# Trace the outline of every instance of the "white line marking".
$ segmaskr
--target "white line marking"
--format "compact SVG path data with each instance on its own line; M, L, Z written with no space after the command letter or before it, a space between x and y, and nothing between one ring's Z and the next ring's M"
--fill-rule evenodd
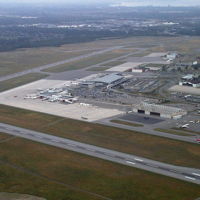
M196 179L191 177L185 176L185 178L192 180L196 180Z
M91 149L85 149L89 151L95 152L95 150Z
M143 160L136 158L133 159L137 161L143 162Z
M136 163L130 161L126 161L126 163L135 165Z
M192 173L193 175L200 176L200 174L194 173Z
M55 140L51 140L54 142L59 143L59 141Z

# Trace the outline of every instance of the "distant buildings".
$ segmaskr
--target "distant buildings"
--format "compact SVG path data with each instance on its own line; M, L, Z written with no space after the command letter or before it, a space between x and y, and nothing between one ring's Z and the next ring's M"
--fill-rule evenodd
M200 86L200 75L189 74L187 75L182 77L180 83L179 81L179 85L184 86L188 86L196 88L199 88Z
M167 59L171 61L175 60L177 58L178 54L175 52L171 53L168 53L166 56Z

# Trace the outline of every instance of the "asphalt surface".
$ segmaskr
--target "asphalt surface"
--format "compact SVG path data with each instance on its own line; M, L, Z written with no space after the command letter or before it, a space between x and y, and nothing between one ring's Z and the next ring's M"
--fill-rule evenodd
M26 129L13 126L6 124L0 123L0 132L1 132L20 137L45 144L72 151L88 155L94 157L99 158L128 166L133 167L163 175L190 182L197 184L200 184L200 169L196 169L176 166L163 163L148 159L141 157L136 156L111 150L83 143L82 143L67 139L46 134Z
M0 81L4 81L9 79L14 78L31 73L36 73L49 68L57 66L68 63L79 60L81 59L90 57L98 55L114 50L122 48L124 46L116 46L114 47L108 48L95 52L94 52L87 54L83 55L68 59L64 60L49 64L41 66L31 69L20 72L19 72L12 74L6 76L0 77Z
M153 118L149 116L145 116L145 118L143 115L141 116L137 114L129 114L125 115L119 118L122 119L132 122L132 121L137 122L144 124L154 124L164 121L162 118Z

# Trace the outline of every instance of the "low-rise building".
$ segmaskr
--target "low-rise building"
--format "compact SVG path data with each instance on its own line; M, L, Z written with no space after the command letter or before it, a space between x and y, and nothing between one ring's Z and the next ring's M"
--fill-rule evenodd
M137 67L139 68L133 68L132 71L134 73L141 73L145 72L145 68L141 68Z
M187 114L188 113L184 110L179 108L168 106L155 104L151 104L142 102L142 103L134 105L133 106L133 112L149 115L157 116L165 118L174 119L178 119Z
M179 85L184 86L188 86L196 88L199 88L200 86L200 75L189 74L187 75L182 77L180 83L179 81Z

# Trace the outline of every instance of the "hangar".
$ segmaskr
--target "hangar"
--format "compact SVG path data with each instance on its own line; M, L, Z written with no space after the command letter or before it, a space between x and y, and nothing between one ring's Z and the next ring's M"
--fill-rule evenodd
M187 114L187 112L185 110L178 108L162 105L152 104L146 103L142 102L144 103L137 104L133 106L133 112L145 114L150 115L157 116L165 118L174 119L178 119Z

